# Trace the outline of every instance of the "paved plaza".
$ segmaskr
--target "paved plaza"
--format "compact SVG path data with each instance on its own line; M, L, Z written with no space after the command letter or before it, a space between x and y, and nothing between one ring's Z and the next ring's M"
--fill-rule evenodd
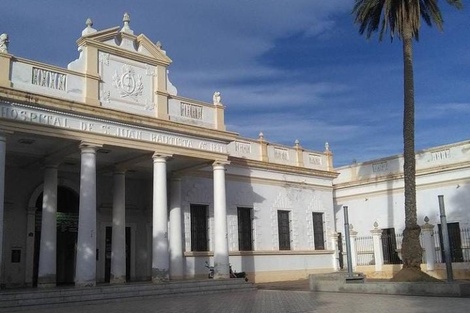
M426 297L385 295L331 293L315 293L308 291L274 290L258 290L233 293L227 293L183 296L165 297L150 299L121 300L117 302L86 305L81 304L42 309L34 308L21 312L50 313L143 313L182 313L186 312L199 313L219 312L224 313L247 313L251 312L282 313L318 312L327 313L398 313L413 313L417 312L430 313L438 313L467 312L470 305L470 298L464 298Z

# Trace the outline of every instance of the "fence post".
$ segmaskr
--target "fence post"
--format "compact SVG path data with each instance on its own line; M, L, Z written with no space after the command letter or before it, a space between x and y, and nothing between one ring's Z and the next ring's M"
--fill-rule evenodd
M382 229L378 228L378 224L376 221L374 224L374 229L372 230L371 231L373 239L374 261L375 259L375 271L378 272L382 271L382 268L384 263L384 259L382 245Z
M333 269L334 271L338 271L339 267L339 253L337 245L338 239L338 233L336 232L332 232L329 236L330 240L331 248L334 252L333 255Z
M426 261L427 271L431 271L435 269L436 258L435 253L435 248L433 235L434 229L434 225L427 223L429 222L429 218L427 216L424 218L425 224L421 226L422 233L423 239L423 247L425 251L425 257Z
M350 235L351 259L352 266L352 270L355 270L357 266L357 251L356 240L358 232L353 230L353 226L354 225L350 224L349 231Z

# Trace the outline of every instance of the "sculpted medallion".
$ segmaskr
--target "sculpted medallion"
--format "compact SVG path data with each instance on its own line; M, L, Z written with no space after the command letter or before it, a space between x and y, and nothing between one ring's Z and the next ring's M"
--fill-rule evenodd
M137 97L142 95L143 87L142 79L142 75L136 74L134 68L126 64L121 67L120 71L116 70L113 76L113 85L119 92L122 98L128 97L134 99L132 100L138 101Z

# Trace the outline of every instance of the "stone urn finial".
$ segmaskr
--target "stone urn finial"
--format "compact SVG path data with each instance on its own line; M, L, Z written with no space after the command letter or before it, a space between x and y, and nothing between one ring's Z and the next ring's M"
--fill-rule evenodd
M9 39L8 35L6 33L2 33L0 36L0 52L7 53L8 53L8 49Z
M121 32L130 33L128 34L133 34L133 30L131 29L129 25L131 20L130 19L130 15L126 12L123 17L123 21L124 25L122 29L121 28Z
M82 36L83 36L97 32L92 26L93 26L93 22L91 18L87 18L86 23L86 27L82 32Z

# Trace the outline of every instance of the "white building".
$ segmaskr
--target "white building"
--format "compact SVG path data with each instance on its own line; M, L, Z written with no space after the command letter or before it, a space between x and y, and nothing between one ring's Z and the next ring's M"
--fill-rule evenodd
M377 227L383 230L383 236L390 236L391 242L383 241L385 258L385 263L394 263L394 256L395 250L400 249L400 236L405 228L404 203L403 155L386 158L337 168L339 175L334 181L334 193L336 224L339 233L344 227L344 217L343 206L348 206L349 215L349 221L358 237L370 236L376 222ZM438 196L443 196L447 223L452 240L451 245L454 262L470 261L470 141L456 143L424 150L416 153L417 216L419 225L426 225L425 219L434 227L438 261L442 261L442 247L440 228L440 210ZM466 263L464 277L470 277L470 263ZM395 254L395 262L399 260Z
M8 50L7 36L2 36L0 55L0 249L0 283L6 287L65 284L92 286L98 282L153 281L207 277L206 261L215 265L215 278L228 278L230 263L236 271L245 271L253 281L304 277L311 272L332 270L336 263L334 243L328 236L334 232L333 180L338 174L332 169L332 152L307 151L297 143L290 147L268 142L263 138L247 139L225 129L224 110L220 93L214 93L213 104L181 97L168 78L168 68L172 61L158 43L154 44L144 35L135 35L129 24L129 15L124 15L124 26L96 31L89 20L78 41L79 55L66 69L18 57Z
M291 148L266 141L261 133L257 139L244 138L225 129L224 110L220 93L214 92L213 104L181 97L168 78L168 68L172 62L159 43L154 44L144 35L135 35L129 25L130 19L125 14L123 26L96 31L89 20L78 41L80 55L66 69L18 57L8 50L8 37L2 34L0 40L0 285L5 287L68 284L93 287L97 282L152 281L201 278L207 277L206 262L215 266L216 279L229 277L229 263L238 271L245 271L253 282L303 278L310 273L335 271L339 268L337 243L338 233L344 233L342 207L348 204L350 220L359 235L369 235L375 221L382 228L403 231L403 192L400 156L334 169L332 154L327 145L323 152L304 150L297 141ZM419 152L417 174L419 219L429 216L431 223L438 224L437 195L445 195L449 222L458 222L460 228L469 227L470 141Z

